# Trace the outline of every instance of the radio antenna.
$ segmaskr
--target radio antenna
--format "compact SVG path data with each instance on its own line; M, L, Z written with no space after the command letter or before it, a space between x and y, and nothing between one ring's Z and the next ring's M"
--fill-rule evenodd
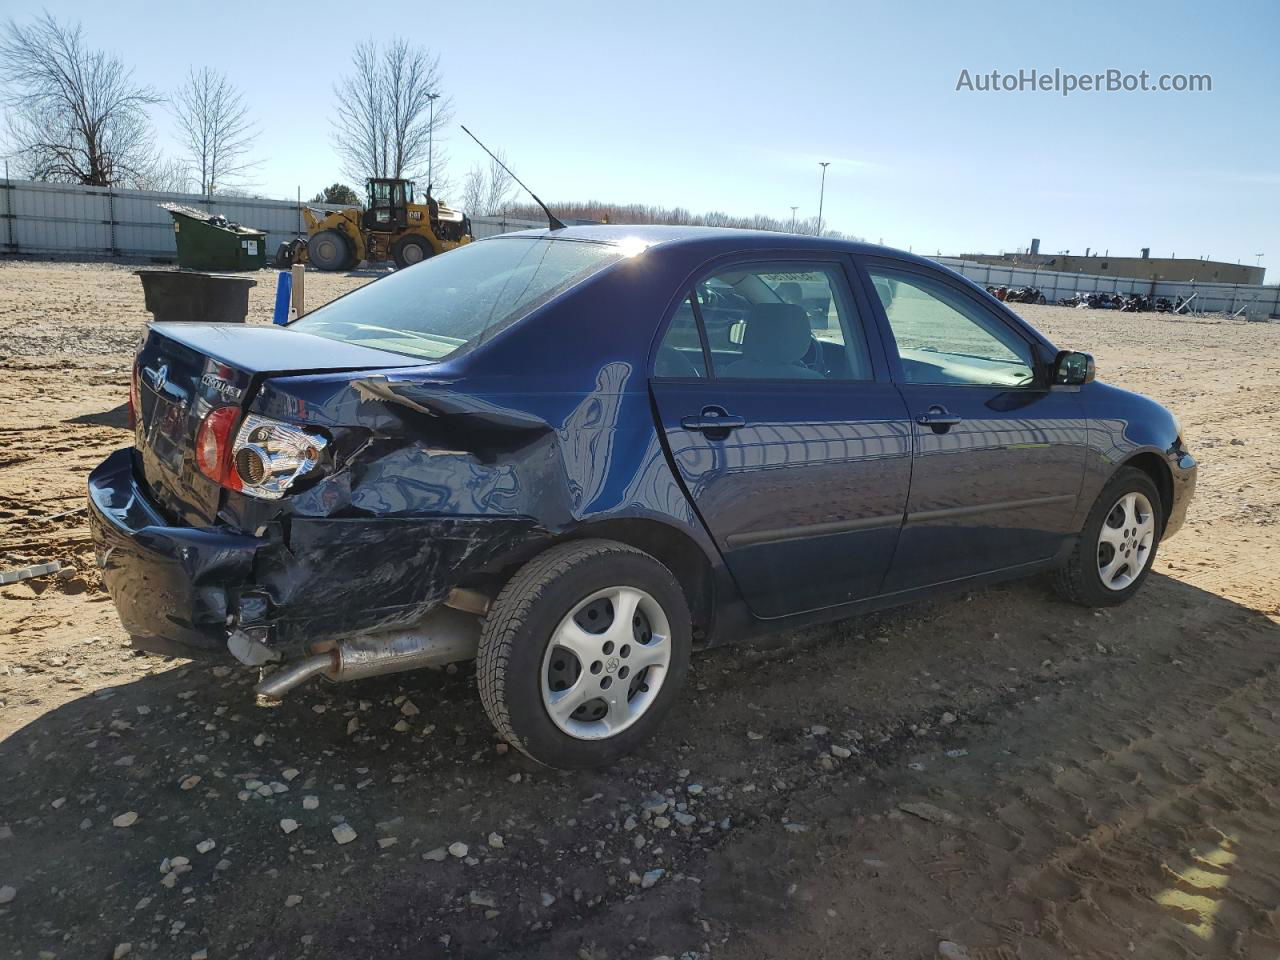
M460 125L462 130L476 142L519 186L523 188L546 213L549 223L549 229L554 230L565 229L565 224L559 220L545 203L507 167L505 163L495 155L464 125Z

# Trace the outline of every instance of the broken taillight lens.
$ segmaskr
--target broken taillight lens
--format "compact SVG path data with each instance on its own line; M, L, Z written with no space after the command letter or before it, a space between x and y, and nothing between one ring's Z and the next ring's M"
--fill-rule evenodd
M233 434L240 415L239 407L222 406L212 409L202 420L197 431L195 445L195 457L197 466L201 473L222 486L232 490L242 490L242 483L232 464Z
M315 469L328 442L326 437L285 422L255 414L248 414L240 428L231 453L233 469L244 493L258 498L274 500L282 498L294 482Z

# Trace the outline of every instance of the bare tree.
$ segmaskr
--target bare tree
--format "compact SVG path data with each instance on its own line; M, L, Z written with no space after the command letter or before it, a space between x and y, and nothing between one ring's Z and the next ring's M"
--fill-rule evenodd
M484 204L486 214L491 216L499 214L511 203L514 186L511 175L502 167L507 160L505 151L497 150L497 159L490 159L487 177Z
M420 179L431 172L438 192L444 182L446 157L438 141L440 131L447 125L451 114L451 99L440 94L441 82L438 59L427 50L399 38L382 48L373 40L360 43L353 52L352 71L334 87L338 102L334 125L335 147L344 162L344 173L358 182L370 177Z
M130 176L125 182L128 187L134 189L174 193L189 193L194 185L191 170L185 161L180 158L159 158L146 169Z
M486 194L486 181L484 168L477 163L468 172L464 180L462 210L471 215L482 215Z
M500 149L497 153L498 160L490 159L487 168L478 164L472 166L464 182L463 195L463 210L472 215L494 216L500 214L512 203L514 185L511 175L503 168L506 158L506 152Z
M157 161L147 107L163 100L152 88L134 83L131 71L116 57L87 47L80 24L63 25L47 13L26 27L9 20L0 47L0 71L9 145L33 179L109 186L148 172Z
M193 172L198 173L201 193L210 194L239 180L255 163L247 158L258 130L249 118L247 106L242 95L223 74L209 67L193 69L173 100L173 110L181 131L181 140L186 158Z

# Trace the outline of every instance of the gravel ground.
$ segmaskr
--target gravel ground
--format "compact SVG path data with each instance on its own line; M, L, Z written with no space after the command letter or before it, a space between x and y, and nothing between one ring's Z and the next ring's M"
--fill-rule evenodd
M606 773L560 773L535 766L497 740L482 712L470 668L304 688L273 711L254 707L250 678L234 671L133 655L95 575L81 505L85 472L129 438L123 426L129 355L146 322L139 282L125 266L4 262L0 276L0 569L53 559L75 570L0 589L0 958L253 957L837 958L1276 957L1280 952L1280 563L1275 550L1280 484L1270 432L1280 413L1280 327L1022 306L1019 310L1061 344L1095 352L1102 378L1170 403L1202 465L1199 495L1185 531L1164 546L1146 590L1127 606L1099 614L1060 604L1040 580L1010 585L697 656L684 698L652 744ZM368 278L308 274L308 298L314 305ZM252 320L264 322L272 304L272 273L261 274L251 300Z

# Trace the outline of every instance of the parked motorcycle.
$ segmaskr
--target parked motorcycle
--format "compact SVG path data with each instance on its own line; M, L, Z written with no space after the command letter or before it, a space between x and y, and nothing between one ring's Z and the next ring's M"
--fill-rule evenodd
M1004 299L1008 302L1026 303L1035 304L1045 304L1047 301L1040 288L1028 287L1019 287L1008 291Z

